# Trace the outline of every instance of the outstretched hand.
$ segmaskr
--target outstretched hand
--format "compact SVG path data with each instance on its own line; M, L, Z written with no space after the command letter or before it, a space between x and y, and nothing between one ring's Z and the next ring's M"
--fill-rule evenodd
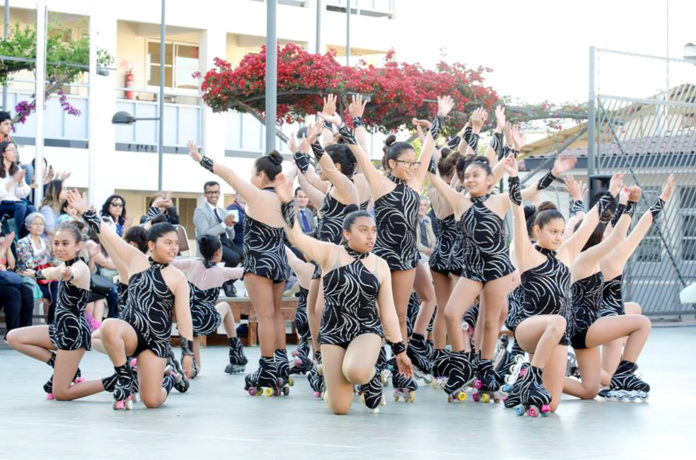
M609 191L612 196L616 196L619 192L623 186L623 174L618 173L613 175L610 181L609 187Z
M403 352L395 357L398 370L402 375L408 378L411 378L413 374L413 368L412 363L406 352Z
M336 112L336 107L337 95L330 94L323 98L323 105L322 112L329 116L333 116Z
M641 199L642 191L640 187L636 185L635 185L628 188L628 201L637 202Z
M487 117L487 114L483 108L479 108L474 111L470 117L470 121L472 128L475 133L479 133Z
M495 131L501 133L505 130L506 126L506 122L505 107L499 104L495 109L496 125Z
M310 145L311 144L315 143L318 137L321 133L326 123L322 120L317 120L313 125L308 128L306 138Z
M586 185L581 181L575 180L574 176L567 176L563 179L569 194L574 201L583 201L585 194L587 190Z
M508 175L511 177L517 177L519 172L519 166L517 161L513 153L511 153L503 160L503 167Z
M555 161L554 166L552 170L552 174L556 177L560 175L573 169L577 162L577 157L564 155L559 155Z
M349 113L351 117L362 117L367 103L363 98L362 94L356 94L352 96L350 105L349 106Z
M285 203L289 202L293 199L292 182L286 178L285 173L281 173L276 176L275 181L275 191L280 200Z
M189 151L189 155L192 159L198 163L202 160L202 156L199 152L195 143L191 140L190 139L187 143L187 147Z
M89 209L87 198L85 193L80 194L76 189L72 189L67 192L67 198L68 203L77 213L82 214Z
M660 197L663 201L667 202L671 196L673 192L674 186L674 175L670 174L661 194Z
M442 117L446 117L454 107L455 103L454 99L450 95L446 95L438 98L438 110L437 115Z

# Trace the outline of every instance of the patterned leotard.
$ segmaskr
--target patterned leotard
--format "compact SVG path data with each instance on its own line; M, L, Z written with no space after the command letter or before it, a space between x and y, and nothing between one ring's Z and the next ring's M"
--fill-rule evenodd
M358 336L367 333L373 333L383 337L382 323L376 305L380 287L379 281L375 275L367 269L361 260L369 255L355 252L346 246L347 253L355 258L352 262L334 269L325 274L323 278L325 304L319 334L319 343L345 346Z
M244 273L250 273L270 279L275 283L283 282L291 275L284 244L284 229L279 227L272 227L254 219L247 214L245 218L243 250L244 260ZM273 187L263 189L273 191Z
M599 313L600 317L616 316L625 314L624 302L622 292L622 286L623 282L621 273L618 276L608 281L605 281L602 293L602 301Z
M317 239L320 241L330 242L336 244L340 244L342 240L342 228L345 208L348 206L340 202L333 197L328 191L326 194L320 209L320 217L317 228ZM315 263L315 271L312 278L317 279L321 277L321 268Z
M585 342L587 332L589 328L596 320L599 316L599 309L602 303L603 277L601 271L594 274L574 282L571 287L571 305L570 320L568 325L571 344L573 348L580 349L587 348Z
M436 219L436 224L438 228L439 234L435 247L429 261L429 265L432 270L445 275L454 274L459 276L462 268L462 261L461 254L462 248L458 241L461 233L459 223L455 220L454 213L442 219Z
M479 197L472 197L472 206L463 214L462 218L466 241L465 260L461 276L474 281L485 282L501 278L514 272L514 267L510 261L509 250L504 238L503 227L503 220L485 205L485 201L489 198L490 194Z
M514 332L518 325L526 319L538 315L560 315L568 320L568 292L570 284L570 271L566 264L557 259L555 251L535 246L536 250L546 256L546 260L541 264L526 271L521 274L521 284L515 300L517 301L515 305L510 304L510 311L505 325ZM560 345L569 345L567 332L560 341Z
M91 346L91 332L84 313L88 302L89 292L61 279L58 285L58 292L55 313L55 323L49 325L49 336L52 343L60 350L75 350L83 348L89 350ZM76 258L64 263L69 267L81 259Z
M161 272L168 264L161 264L149 259L150 267L142 272L132 275L129 280L126 306L123 310L123 319L134 328L139 337L139 342L158 356L165 359L169 355L172 319L175 297L165 282Z
M396 188L375 201L374 205L377 227L377 240L372 252L385 260L392 271L399 270L409 270L415 268L419 259L417 246L416 227L418 223L418 211L420 204L420 198L418 193L401 180L389 175L389 179L396 184Z
M220 326L222 320L220 315L215 308L215 303L219 295L220 287L214 287L208 290L200 289L189 281L190 295L190 303L193 331L195 336L203 336L211 334Z

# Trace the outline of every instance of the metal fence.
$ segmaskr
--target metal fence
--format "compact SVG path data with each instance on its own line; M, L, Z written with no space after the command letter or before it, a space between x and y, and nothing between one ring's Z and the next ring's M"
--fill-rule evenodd
M688 61L592 48L590 52L590 88L587 161L588 174L603 174L624 173L624 182L637 184L643 188L643 195L635 216L640 216L657 198L669 174L674 174L677 186L670 201L630 260L624 272L625 300L638 302L648 316L678 316L694 313L694 305L680 304L679 291L696 281L696 66Z

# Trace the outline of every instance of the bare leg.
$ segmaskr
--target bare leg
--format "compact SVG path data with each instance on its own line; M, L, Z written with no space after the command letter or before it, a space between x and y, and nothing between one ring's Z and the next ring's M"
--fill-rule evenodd
M33 358L45 363L49 361L52 356L51 350L56 349L49 337L49 327L45 326L32 326L15 329L9 332L7 336L8 344L14 349Z
M318 299L318 295L320 291L321 282L321 278L311 280L307 298L307 312L313 349L319 352L319 346L317 341L319 332L321 318L317 315L316 306Z
M447 333L454 352L459 352L468 348L468 343L465 347L463 333L461 327L461 321L463 316L467 309L471 307L482 288L482 283L470 280L466 278L460 278L455 285L445 309L445 317L447 329Z
M550 410L554 413L560 403L563 389L567 358L567 346L563 345L556 345L551 355L544 368L542 383L551 396Z
M413 288L415 277L415 268L410 270L397 270L391 272L392 280L392 287L394 302L399 322L400 329L405 342L407 342L408 335L407 330L407 312L409 299Z
M193 349L194 359L199 371L199 373L202 368L202 365L200 355L200 336L195 336L193 342Z
M104 321L101 328L102 342L115 368L126 363L127 356L131 356L135 351L137 347L137 336L135 331L131 325L124 321L119 319L109 318Z
M635 363L637 361L641 351L650 333L651 323L649 319L642 315L623 315L600 318L591 325L587 332L586 341L586 346L591 347L596 347L603 344L608 343L622 337L628 336L626 344L624 348L623 359Z
M623 337L602 346L602 369L601 384L604 386L609 386L611 378L616 370L620 361L623 348L627 340L627 337ZM626 302L624 306L626 315L640 315L642 312L640 305L634 302Z
M382 338L375 334L367 333L356 337L349 345L345 353L343 360L342 372L346 380L354 384L362 385L368 382L374 377L375 371L375 365L379 356Z
M258 320L259 340L261 348L261 356L266 357L273 357L276 341L275 311L273 282L270 279L249 273L246 273L244 279L249 296L253 307L257 315Z
M80 398L104 391L103 385L101 380L84 381L73 385L71 384L78 368L81 359L85 352L85 349L79 349L70 351L60 350L57 351L53 380L53 393L56 399L62 401L72 400Z
M515 331L515 339L522 349L533 355L531 362L532 366L544 369L548 362L552 357L556 350L558 345L566 330L566 322L565 318L559 315L537 315L526 319L519 324Z
M563 389L564 393L583 399L594 399L599 391L600 383L600 351L598 346L584 349L575 349L579 369L581 377L580 381L566 377Z
M98 352L106 354L106 350L102 342L101 335L101 328L94 331L91 335L91 344L92 350L98 351Z
M223 325L228 338L232 338L237 337L236 329L236 325L232 311L230 305L226 302L220 302L215 307L218 312L221 316Z
M454 278L431 270L436 298L438 306L436 312L433 329L434 337L434 349L444 349L447 342L447 332L445 320L444 311L455 283Z
M168 396L166 390L162 387L164 372L166 365L166 359L158 357L150 350L146 350L137 355L138 363L138 375L140 383L139 390L140 397L147 408L156 408L162 405Z
M275 325L275 349L286 349L286 339L285 320L282 311L282 296L284 288L284 283L275 283L273 286L274 319Z
M419 262L416 268L415 274L414 289L421 299L421 303L419 311L415 321L413 332L427 336L427 329L434 312L436 304L436 296L432 281L429 272L423 264Z
M323 373L327 390L326 395L326 401L329 408L334 414L343 415L347 413L351 407L354 396L353 385L346 378L343 372L343 362L346 350L339 346L323 344L321 349L323 364Z
M480 313L483 317L483 332L481 352L481 358L491 360L493 356L500 326L500 318L501 310L508 294L511 283L512 274L492 281L487 282L483 288L484 294L482 298Z

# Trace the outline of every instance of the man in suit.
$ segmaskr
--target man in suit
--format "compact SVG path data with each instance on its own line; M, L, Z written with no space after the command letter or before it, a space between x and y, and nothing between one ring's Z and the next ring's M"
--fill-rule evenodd
M204 183L204 193L206 202L194 210L193 221L195 229L195 235L197 239L204 234L219 235L222 245L223 254L222 259L227 267L233 267L238 265L241 259L241 255L234 247L233 240L235 236L234 227L236 221L234 215L217 206L220 195L220 186L218 182L212 181ZM234 288L230 281L223 286L227 295L230 296Z
M307 234L313 236L315 235L317 224L313 211L307 207L309 202L308 198L304 191L299 187L297 187L294 192L295 200L295 205L297 209L297 215L302 231Z

